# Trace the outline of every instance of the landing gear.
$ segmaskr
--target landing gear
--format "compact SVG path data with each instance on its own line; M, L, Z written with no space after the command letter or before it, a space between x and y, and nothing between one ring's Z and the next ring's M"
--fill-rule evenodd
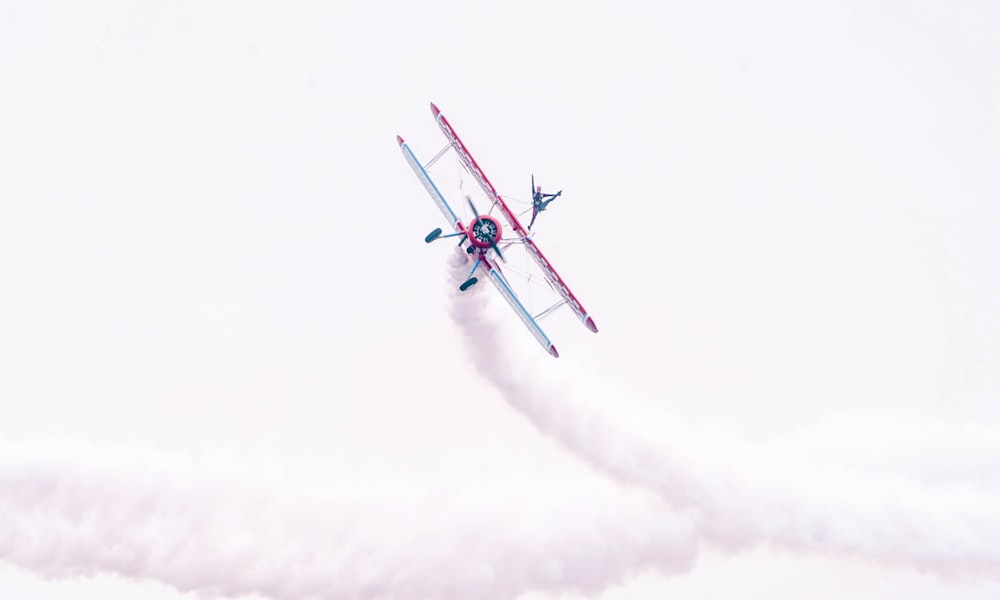
M474 275L478 268L482 262L482 258L480 257L476 259L476 260L469 274L469 278L459 286L460 291L464 292L465 291L477 283L478 279Z
M430 232L425 238L425 242L430 243L437 239L441 236L442 232L442 228L437 228Z

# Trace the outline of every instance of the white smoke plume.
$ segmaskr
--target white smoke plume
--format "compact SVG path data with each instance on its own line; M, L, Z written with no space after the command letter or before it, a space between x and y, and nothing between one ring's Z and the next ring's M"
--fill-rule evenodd
M0 560L49 577L88 576L103 572L162 583L180 591L234 597L257 594L274 600L436 598L512 598L531 590L595 594L643 569L682 573L693 567L700 542L729 550L764 544L800 551L836 554L943 573L1000 577L1000 490L997 437L977 428L956 432L942 426L899 428L894 453L858 450L866 443L887 441L875 426L855 445L837 444L847 424L836 424L770 447L752 446L725 432L695 432L668 421L654 424L622 413L616 392L562 358L555 361L533 346L507 312L495 312L481 284L451 300L451 314L466 339L471 360L511 406L593 468L654 497L599 488L575 490L501 482L487 489L436 491L345 483L341 488L306 486L245 470L194 463L171 456L110 449L0 443ZM464 280L468 266L464 256L455 255L451 277ZM524 360L525 352L534 352L541 360ZM526 339L523 350L511 346Z
M351 485L341 489L289 488L286 481L224 466L202 465L169 456L42 444L0 444L0 560L52 578L87 576L106 571L130 578L156 581L178 590L235 597L254 594L275 599L511 598L533 589L595 593L640 569L655 568L667 573L688 570L694 561L695 545L689 519L662 517L642 496L590 490L580 495L525 494L524 485L497 485L490 489L434 494L391 486Z
M949 430L939 426L901 428L895 453L881 451L888 441L869 426L868 436L856 436L856 424L844 423L811 432L814 436L766 446L746 444L727 432L695 432L663 419L654 424L624 415L616 392L584 370L567 368L567 358L553 360L535 348L513 347L519 333L517 321L490 310L489 295L473 290L463 293L454 290L450 314L464 335L470 357L479 373L496 387L506 401L546 434L591 466L618 481L653 493L674 509L694 516L698 538L726 551L764 544L789 550L857 557L870 561L954 575L1000 577L1000 478L998 471L1000 435L979 429ZM464 257L457 253L451 262L452 284L468 276ZM855 439L872 442L867 452L855 445ZM541 360L524 359L532 350Z

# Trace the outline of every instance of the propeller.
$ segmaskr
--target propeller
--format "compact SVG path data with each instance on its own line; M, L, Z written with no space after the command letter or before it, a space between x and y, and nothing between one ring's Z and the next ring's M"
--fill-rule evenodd
M473 226L474 228L482 221L479 216L480 214L472 201L471 196L465 196L468 202L470 207L473 212L475 220ZM505 262L506 261L499 248L496 243L495 236L491 236L490 241L491 248L495 251L498 257Z

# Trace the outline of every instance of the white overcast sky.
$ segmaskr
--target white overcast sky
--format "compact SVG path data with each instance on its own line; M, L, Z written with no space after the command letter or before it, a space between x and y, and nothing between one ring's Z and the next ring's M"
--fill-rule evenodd
M617 391L600 410L613 418L701 430L794 455L816 435L839 440L838 456L909 484L913 460L934 484L1000 499L997 444L952 448L970 430L1000 440L1000 8L995 2L557 2L537 1L99 2L6 2L0 13L0 431L0 597L23 600L192 598L182 563L150 575L140 567L98 568L87 561L109 542L98 515L132 496L133 475L155 495L169 488L174 509L208 515L205 528L215 531L214 495L239 496L238 487L196 491L218 461L248 469L261 495L279 503L314 485L350 497L375 488L390 498L357 506L376 563L391 551L406 569L422 558L421 534L485 545L503 524L490 519L493 509L531 533L515 541L555 564L563 560L559 546L530 546L573 530L574 517L608 519L607 553L624 556L617 517L643 532L679 517L645 490L612 480L519 413L475 370L449 313L447 245L424 245L424 234L445 224L398 152L397 133L426 161L445 144L427 105L437 102L502 193L526 197L530 176L563 195L540 219L536 240L593 315L601 331L593 336L565 312L543 322L562 355L558 366L585 373ZM659 598L984 599L1000 597L1000 554L973 574L946 578L910 565L753 543L737 553L704 541L683 570L647 563L593 589L605 600ZM210 556L193 532L190 551L206 554L207 597L240 587L248 571ZM156 501L118 517L143 547L168 539ZM472 516L443 509L429 517L405 497L464 498ZM255 560L292 578L298 570L282 547L259 545ZM524 346L524 375L557 364L538 347ZM289 520L250 526L302 542ZM42 488L59 491L49 504L9 499ZM114 486L102 479L104 462L128 461ZM522 599L580 598L536 585ZM165 483L155 474L163 457L184 465ZM504 336L528 337L511 313Z

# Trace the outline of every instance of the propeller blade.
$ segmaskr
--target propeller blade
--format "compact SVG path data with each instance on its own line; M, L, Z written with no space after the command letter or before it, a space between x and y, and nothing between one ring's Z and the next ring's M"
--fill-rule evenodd
M473 213L474 217L473 227L477 227L481 220L479 217L479 213L474 204L472 200L470 195L466 195L467 201Z
M495 240L496 239L491 239L491 245L492 249L496 252L497 256L504 262L506 263L506 260L500 250Z
M471 196L466 195L466 199L470 207L473 212L475 218L475 222L479 223L479 212L473 203Z

